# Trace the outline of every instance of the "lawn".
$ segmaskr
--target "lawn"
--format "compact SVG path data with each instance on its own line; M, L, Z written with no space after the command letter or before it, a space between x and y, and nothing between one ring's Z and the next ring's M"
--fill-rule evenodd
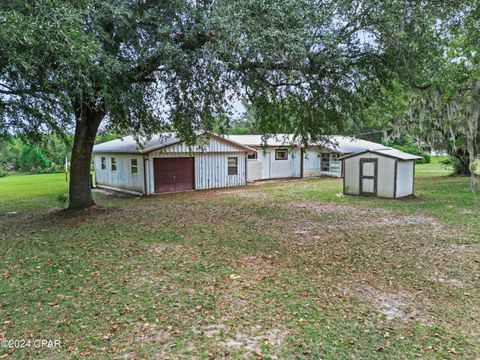
M68 213L52 210L60 206L55 198L67 190L62 175L12 176L0 179L0 242L3 251L0 260L0 338L61 340L61 347L0 348L0 354L23 359L37 354L41 358L286 358L477 358L480 350L480 205L473 202L468 179L449 176L436 159L432 164L416 166L416 198L399 201L341 195L341 179L312 179L258 183L242 188L174 194L142 198L94 193L99 207L85 213Z

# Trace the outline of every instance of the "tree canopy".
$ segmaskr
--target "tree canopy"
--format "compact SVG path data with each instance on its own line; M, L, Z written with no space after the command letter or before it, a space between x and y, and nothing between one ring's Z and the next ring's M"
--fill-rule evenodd
M113 0L80 0L68 2L57 0L39 0L32 2L15 0L1 6L2 31L0 35L0 133L21 133L34 137L43 132L74 132L70 190L70 207L83 208L93 204L89 188L89 168L93 144L100 125L140 134L150 134L167 129L174 131L191 143L198 132L213 130L217 116L228 114L230 102L245 95L254 111L259 131L266 133L276 132L288 126L301 138L313 138L342 128L344 120L362 108L375 97L380 86L399 74L406 80L413 82L424 79L426 65L443 50L438 45L439 25L448 22L462 11L462 4L446 1L314 0L226 0L222 1L160 0L125 1Z

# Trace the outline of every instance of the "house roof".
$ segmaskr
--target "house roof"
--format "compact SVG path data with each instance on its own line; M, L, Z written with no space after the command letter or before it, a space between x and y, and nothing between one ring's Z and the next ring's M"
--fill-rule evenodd
M312 143L311 146L320 146L327 149L344 154L353 153L369 149L376 150L386 150L392 148L377 143L346 136L331 135L325 137L325 141L318 143ZM224 135L224 137L249 146L289 146L296 145L299 143L294 141L294 136L290 134L280 134L266 139L263 135Z
M347 155L340 158L339 159L341 160L359 155L370 152L371 153L372 153L402 160L414 160L421 159L423 158L412 154L406 153L402 151L395 149L384 149L382 150L365 150Z
M170 133L164 133L151 136L150 138L142 137L136 139L133 135L95 145L93 149L93 153L116 153L139 154L144 154L182 142L182 139L174 134ZM221 141L226 142L244 151L251 153L257 151L230 139L226 139L216 135L208 134L208 135L216 138Z

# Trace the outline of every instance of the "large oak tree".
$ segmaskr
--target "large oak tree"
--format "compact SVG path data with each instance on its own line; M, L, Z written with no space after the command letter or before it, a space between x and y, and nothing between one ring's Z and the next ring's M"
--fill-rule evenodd
M338 128L347 114L354 112L375 92L377 87L394 73L408 69L408 75L428 59L428 52L417 45L433 36L436 20L448 7L439 1L429 2L362 0L85 0L67 1L54 0L12 1L2 5L0 16L0 132L4 134L18 133L32 137L45 132L75 132L71 162L70 209L86 208L93 204L89 180L92 149L100 124L141 135L169 129L177 132L188 141L193 141L196 133L211 129L218 115L228 112L229 101L239 96L247 96L255 112L260 129L265 132L282 130L283 123L295 128L299 137L315 137Z

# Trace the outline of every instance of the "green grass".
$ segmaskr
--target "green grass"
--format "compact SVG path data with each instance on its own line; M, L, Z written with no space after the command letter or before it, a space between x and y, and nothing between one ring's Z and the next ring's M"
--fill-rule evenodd
M61 339L60 349L36 348L12 349L0 348L0 356L8 354L15 358L143 358L254 358L258 356L285 358L475 358L480 351L480 262L480 238L479 205L473 202L467 178L451 177L435 158L432 164L416 166L416 198L399 201L340 195L342 187L340 179L312 179L261 183L238 189L225 189L142 198L108 196L97 192L94 197L101 207L87 212L69 213L50 211L59 207L55 197L67 190L62 174L6 177L0 180L0 329L0 336L9 339ZM403 316L388 319L384 309L403 312Z
M52 174L41 174L35 175L13 174L0 179L0 211L13 211L52 206L58 206L55 199L61 194L66 194L68 191L68 184L65 180L65 174L58 173Z

